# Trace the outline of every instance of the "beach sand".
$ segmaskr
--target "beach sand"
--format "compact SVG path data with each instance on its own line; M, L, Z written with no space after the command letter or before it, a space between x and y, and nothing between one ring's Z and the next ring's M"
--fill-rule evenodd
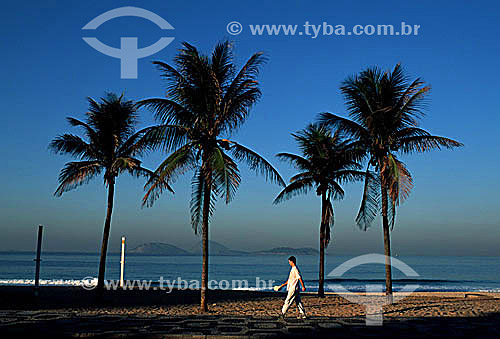
M87 291L80 287L41 287L38 297L34 298L32 287L0 286L0 321L0 329L15 329L22 331L19 322L30 323L24 319L13 320L16 316L35 315L40 318L61 315L91 319L105 319L102 317L116 317L123 320L138 317L142 319L162 319L164 323L169 319L185 319L199 317L199 291L194 290L154 291L126 290L106 291L103 302L97 305L94 299L94 291ZM392 304L382 306L384 322L397 321L411 320L416 322L416 328L439 328L443 332L445 327L456 332L456 325L443 326L443 321L451 320L455 324L473 324L472 332L478 335L477 328L487 331L485 337L500 334L499 320L500 310L500 293L477 292L416 292ZM285 297L285 293L268 292L211 290L209 296L209 312L204 315L216 319L246 317L255 321L276 321ZM366 314L366 307L349 301L352 295L346 298L336 294L329 294L324 298L319 298L313 293L302 293L302 299L309 317L314 323L308 324L310 328L318 328L321 321L333 321L337 324L343 320L356 320L356 325L363 325ZM293 304L287 315L291 319L297 315L297 308ZM386 300L372 295L370 300ZM286 326L280 328L281 333L286 330ZM396 292L395 298L403 296ZM363 293L357 295L364 298ZM54 328L46 324L46 328ZM198 334L207 333L202 331Z
M45 310L71 312L93 315L98 314L135 314L158 315L187 315L198 314L199 304L199 290L174 290L170 292L156 290L126 290L106 291L103 304L96 305L94 301L94 291L87 291L80 287L41 287L38 299L33 296L33 288L25 286L0 286L0 309ZM395 292L394 296L397 302L383 306L384 317L466 316L479 316L491 313L500 313L500 293L486 292L417 292L407 295ZM282 292L236 291L211 290L209 294L209 314L224 315L276 316L283 304L286 294ZM301 294L307 313L311 316L345 317L366 316L365 306L351 302L340 294L328 293L325 298L319 298L313 293L306 292ZM290 315L294 315L297 309L293 304L289 311ZM377 302L380 298L368 298L367 301ZM365 293L355 293L361 297ZM401 301L396 298L405 296ZM364 304L367 300L361 300Z

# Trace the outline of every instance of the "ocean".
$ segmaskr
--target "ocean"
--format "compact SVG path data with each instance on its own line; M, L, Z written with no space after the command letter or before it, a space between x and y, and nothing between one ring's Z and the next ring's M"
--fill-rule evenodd
M418 291L451 291L500 292L500 257L403 256L397 258L413 269L419 276L407 276L396 268L393 268L393 290L397 291L409 284L418 284ZM261 290L271 290L272 286L286 281L290 268L287 261L288 256L274 255L260 256L210 256L209 279L215 281L211 288ZM158 285L160 280L170 282L181 287L201 279L201 256L149 256L127 255L125 266L125 280L152 281L152 285ZM42 253L40 276L40 285L80 285L89 279L97 277L99 254L59 253ZM325 291L335 291L339 284L352 292L366 291L366 285L385 285L384 265L367 263L352 268L340 276L334 277L327 276L334 268L356 256L333 256L327 255L325 266ZM0 285L34 285L35 253L0 253ZM308 291L318 291L318 256L297 256L297 263ZM116 254L108 254L106 280L117 281L120 277L120 256ZM231 283L235 280L248 282L244 285Z

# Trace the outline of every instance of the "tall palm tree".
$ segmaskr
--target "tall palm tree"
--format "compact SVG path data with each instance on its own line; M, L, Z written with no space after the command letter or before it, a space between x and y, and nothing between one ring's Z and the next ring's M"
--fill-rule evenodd
M419 121L424 115L425 100L430 88L419 78L411 81L398 63L392 71L384 72L376 67L365 69L360 74L348 78L342 83L341 90L345 99L350 120L330 113L322 113L319 120L327 126L336 127L359 141L366 151L368 159L367 174L373 166L376 175L366 176L363 196L356 222L360 228L366 230L371 224L377 213L381 211L384 239L386 282L386 294L392 298L392 286L390 233L394 226L397 206L407 198L413 186L412 176L402 161L398 159L397 154L408 154L444 148L450 149L463 144L448 138L433 135L419 127Z
M334 212L331 200L344 198L344 191L340 184L355 180L362 180L365 176L365 172L359 171L362 167L357 161L362 160L364 152L357 144L343 138L338 130L333 133L329 128L315 124L309 124L307 128L292 135L297 142L303 156L289 153L278 153L278 157L289 162L301 172L290 178L290 184L283 189L276 198L274 202L276 204L300 194L304 194L315 188L317 196L321 196L322 211L320 227L320 252L318 297L324 297L324 252L330 241L331 229L334 223Z
M70 125L76 127L82 127L86 140L74 134L66 134L56 137L48 147L58 154L69 154L80 161L68 162L61 171L59 177L59 186L53 195L60 196L64 193L88 182L104 171L104 182L107 187L107 209L102 240L98 278L97 291L100 296L104 289L105 266L108 242L110 231L116 177L125 171L136 177L142 176L148 178L154 176L153 172L141 166L141 161L135 158L147 149L141 139L148 129L135 132L135 126L137 122L137 115L134 103L123 99L123 95L119 96L110 93L98 102L88 97L89 107L85 122L68 116L67 120ZM173 191L165 181L159 181L158 185Z
M157 179L149 180L146 186L147 191L143 200L144 204L150 206L162 191L162 185L157 185L160 179L174 180L176 176L193 169L191 209L191 223L195 234L202 233L202 267L200 312L207 311L208 269L208 242L209 220L214 211L216 198L221 196L228 204L232 199L241 181L238 167L235 160L246 162L252 170L256 170L270 180L284 186L286 185L278 172L263 158L255 152L236 142L222 137L235 131L247 118L250 108L259 98L261 94L256 78L264 59L261 52L252 55L241 69L237 70L232 61L232 46L228 41L217 44L210 56L200 54L196 48L185 41L178 54L174 59L174 66L158 61L154 62L158 67L167 83L166 98L155 98L139 101L138 105L153 110L160 124L146 134L144 139L149 141L153 148L160 148L167 152L173 152L156 168Z

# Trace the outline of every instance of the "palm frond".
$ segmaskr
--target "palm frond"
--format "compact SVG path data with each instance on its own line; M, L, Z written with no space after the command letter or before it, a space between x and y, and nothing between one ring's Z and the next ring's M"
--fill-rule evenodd
M303 194L307 194L310 190L314 189L315 182L313 178L302 178L297 180L296 180L285 187L278 195L274 200L273 204L277 204L290 199L295 196Z
M281 160L289 162L292 165L301 170L306 171L310 171L312 167L312 164L305 158L291 153L287 153L283 152L284 153L278 153L276 156Z
M92 143L96 143L98 139L97 133L90 125L75 118L69 117L65 118L71 126L78 127L83 127L85 134L89 139Z
M55 138L49 145L49 147L53 152L61 154L69 154L75 157L82 159L95 159L99 157L99 154L93 149L92 145L86 142L78 136L70 134L65 134Z
M138 178L143 177L149 180L154 180L158 190L162 191L166 189L172 193L174 194L175 193L173 189L169 184L167 179L163 178L161 178L154 172L141 166L136 166L132 167L128 167L127 169L130 174L131 175Z
M252 106L258 101L261 96L261 92L258 87L258 82L253 80L244 81L237 90L235 95L228 102L224 103L216 123L217 128L222 132L225 132L233 130L237 128L245 121Z
M189 126L192 124L194 115L186 106L171 99L163 98L151 98L149 99L145 99L137 102L137 107L144 107L148 109L153 112L154 118L162 124L169 125L176 125Z
M445 148L450 149L456 147L460 147L464 144L448 138L438 136L426 135L416 135L398 139L396 149L406 154L417 152L424 152L436 149L440 150L441 148Z
M340 88L345 100L349 115L353 120L364 127L368 127L367 118L379 109L381 107L374 106L374 104L381 102L380 92L381 86L378 85L383 77L384 76L381 70L375 67L376 68L369 68L361 72L359 76L352 76L343 81ZM367 94L372 94L372 96L368 96Z
M204 193L206 189L205 178L201 170L202 169L197 169L194 175L191 183L192 189L190 205L191 218L191 222L193 230L197 235L200 228L202 220L202 213L204 197Z
M234 156L237 160L246 162L250 169L253 170L262 175L264 175L265 179L278 184L285 187L286 185L280 174L278 172L268 161L255 152L244 146L233 141L229 142L231 143L230 149Z
M378 174L370 171L368 167L365 173L365 177L363 193L360 208L356 217L356 222L359 228L366 231L371 225L377 214L379 210L380 202L380 180Z
M346 118L341 117L332 113L324 112L325 113L320 113L317 120L320 124L329 128L335 128L339 130L347 136L356 139L354 140L364 141L368 139L368 134L366 130L362 126L355 122Z
M251 108L258 100L261 96L261 92L258 86L257 78L261 65L267 60L260 51L252 55L246 63L234 77L230 81L230 78L217 76L220 73L217 66L215 72L217 81L215 82L217 90L217 95L216 99L218 109L215 127L220 133L225 132L229 132L239 127L245 120ZM233 77L234 69L234 64L230 73ZM214 68L213 62L211 67Z
M407 199L413 187L413 180L410 173L403 162L399 161L395 155L389 153L385 159L382 166L381 173L384 184L387 188L390 199L396 207L403 201Z
M182 174L196 166L196 161L192 151L193 144L187 144L180 148L165 159L155 171L153 176L150 177L144 187L147 191L143 199L143 206L151 207L163 192L166 187L164 182L174 182L178 175Z
M305 178L313 178L315 173L307 171L306 172L302 172L295 175L290 178L290 182L292 182Z
M117 175L123 172L124 171L132 169L141 165L141 161L135 158L131 157L119 157L115 159L110 168L110 172L111 172Z
M225 197L226 204L232 200L241 181L238 168L235 162L226 154L219 148L217 147L212 155L211 160L211 168L214 170L213 183L215 186Z
M328 184L328 188L329 194L333 200L342 200L344 197L345 193L343 189L336 180L331 180Z
M191 183L192 187L192 191L190 204L191 220L192 227L196 235L200 230L202 222L202 215L204 202L205 192L207 188L207 180L206 175L201 167L196 170ZM209 209L208 213L209 221L214 212L217 195L215 191L211 191Z
M159 61L153 61L153 63L157 68L160 72L162 77L165 81L167 86L167 96L174 101L182 101L183 96L183 92L185 88L190 86L189 81L181 71L166 63Z
M139 140L138 143L141 148L147 148L153 150L160 150L167 152L177 149L188 142L189 136L189 128L178 125L158 125L149 127L143 130L143 134Z
M119 146L135 132L135 127L138 117L135 104L131 101L124 100L123 95L118 97L115 93L107 93L106 97L101 98L99 103L95 102L92 98L88 98L89 104L89 110L87 113L87 124L93 128L97 133L98 139L103 145L113 149Z
M225 94L223 101L226 103L230 102L235 95L238 94L238 89L242 90L241 89L241 84L248 80L255 80L259 73L261 66L268 60L261 51L252 55L234 78L231 83Z
M234 73L234 64L232 63L231 42L225 41L216 45L212 53L211 60L212 69L222 88L229 84L226 84L233 75Z
M403 126L402 127L396 130L391 136L394 141L394 143L401 138L411 137L416 136L430 136L431 134L427 131L418 127L412 127L414 126L409 127Z
M325 219L322 224L323 229L320 231L324 232L325 238L325 249L329 244L331 239L331 235L334 224L334 213L333 206L330 199L327 199L326 204L326 210Z
M418 126L418 120L424 116L424 113L422 109L425 105L424 99L426 94L430 91L430 86L424 86L419 88L412 84L407 90L409 97L401 97L404 101L403 105L399 109L395 117L396 119L400 119L403 123L409 126ZM424 83L418 79L413 83L420 85Z
M400 94L396 104L394 106L398 113L393 117L397 119L401 119L406 124L417 126L417 119L423 117L424 113L421 109L424 105L424 101L423 98L430 88L424 86L425 84L423 80L417 77L411 84L407 86L403 93ZM405 104L409 102L409 106L410 116L405 116L405 114L408 110L405 109ZM413 99L411 99L414 95L422 90L420 99L416 97ZM416 112L411 112L414 108Z
M394 227L396 218L396 206L395 202L391 199L389 192L388 195L388 212L388 220L390 228L390 231L392 231Z
M98 161L81 161L79 162L71 162L67 163L61 171L59 177L59 185L54 194L56 196L61 196L65 192L69 191L81 185L88 183L91 179L100 174L103 168Z
M339 170L334 172L333 175L335 177L335 181L339 183L340 184L344 184L350 182L356 181L360 181L364 180L366 176L366 172L355 170L348 169L344 170ZM358 167L357 165L356 168Z
M127 139L119 148L116 152L118 157L129 157L135 156L142 155L151 148L150 146L143 137L152 127L148 127L138 131Z

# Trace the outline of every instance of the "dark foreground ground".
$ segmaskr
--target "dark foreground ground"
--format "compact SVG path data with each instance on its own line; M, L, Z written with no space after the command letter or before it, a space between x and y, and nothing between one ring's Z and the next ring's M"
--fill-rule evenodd
M285 321L279 320L276 315L285 295L274 293L239 291L211 291L209 313L202 315L196 313L199 299L199 291L174 291L168 294L163 291L108 291L100 304L96 302L93 291L87 291L80 287L46 287L41 289L38 298L33 297L32 287L0 286L0 338L32 336L53 337L145 337L160 338L193 337L299 337L318 338L398 336L412 338L447 336L470 338L500 338L500 299L488 294L444 296L439 294L411 296L393 305L384 306L384 321L382 326L366 326L363 307L352 303L337 295L331 295L321 299L306 295L302 298L310 317L304 321L295 318L295 309L291 308Z

